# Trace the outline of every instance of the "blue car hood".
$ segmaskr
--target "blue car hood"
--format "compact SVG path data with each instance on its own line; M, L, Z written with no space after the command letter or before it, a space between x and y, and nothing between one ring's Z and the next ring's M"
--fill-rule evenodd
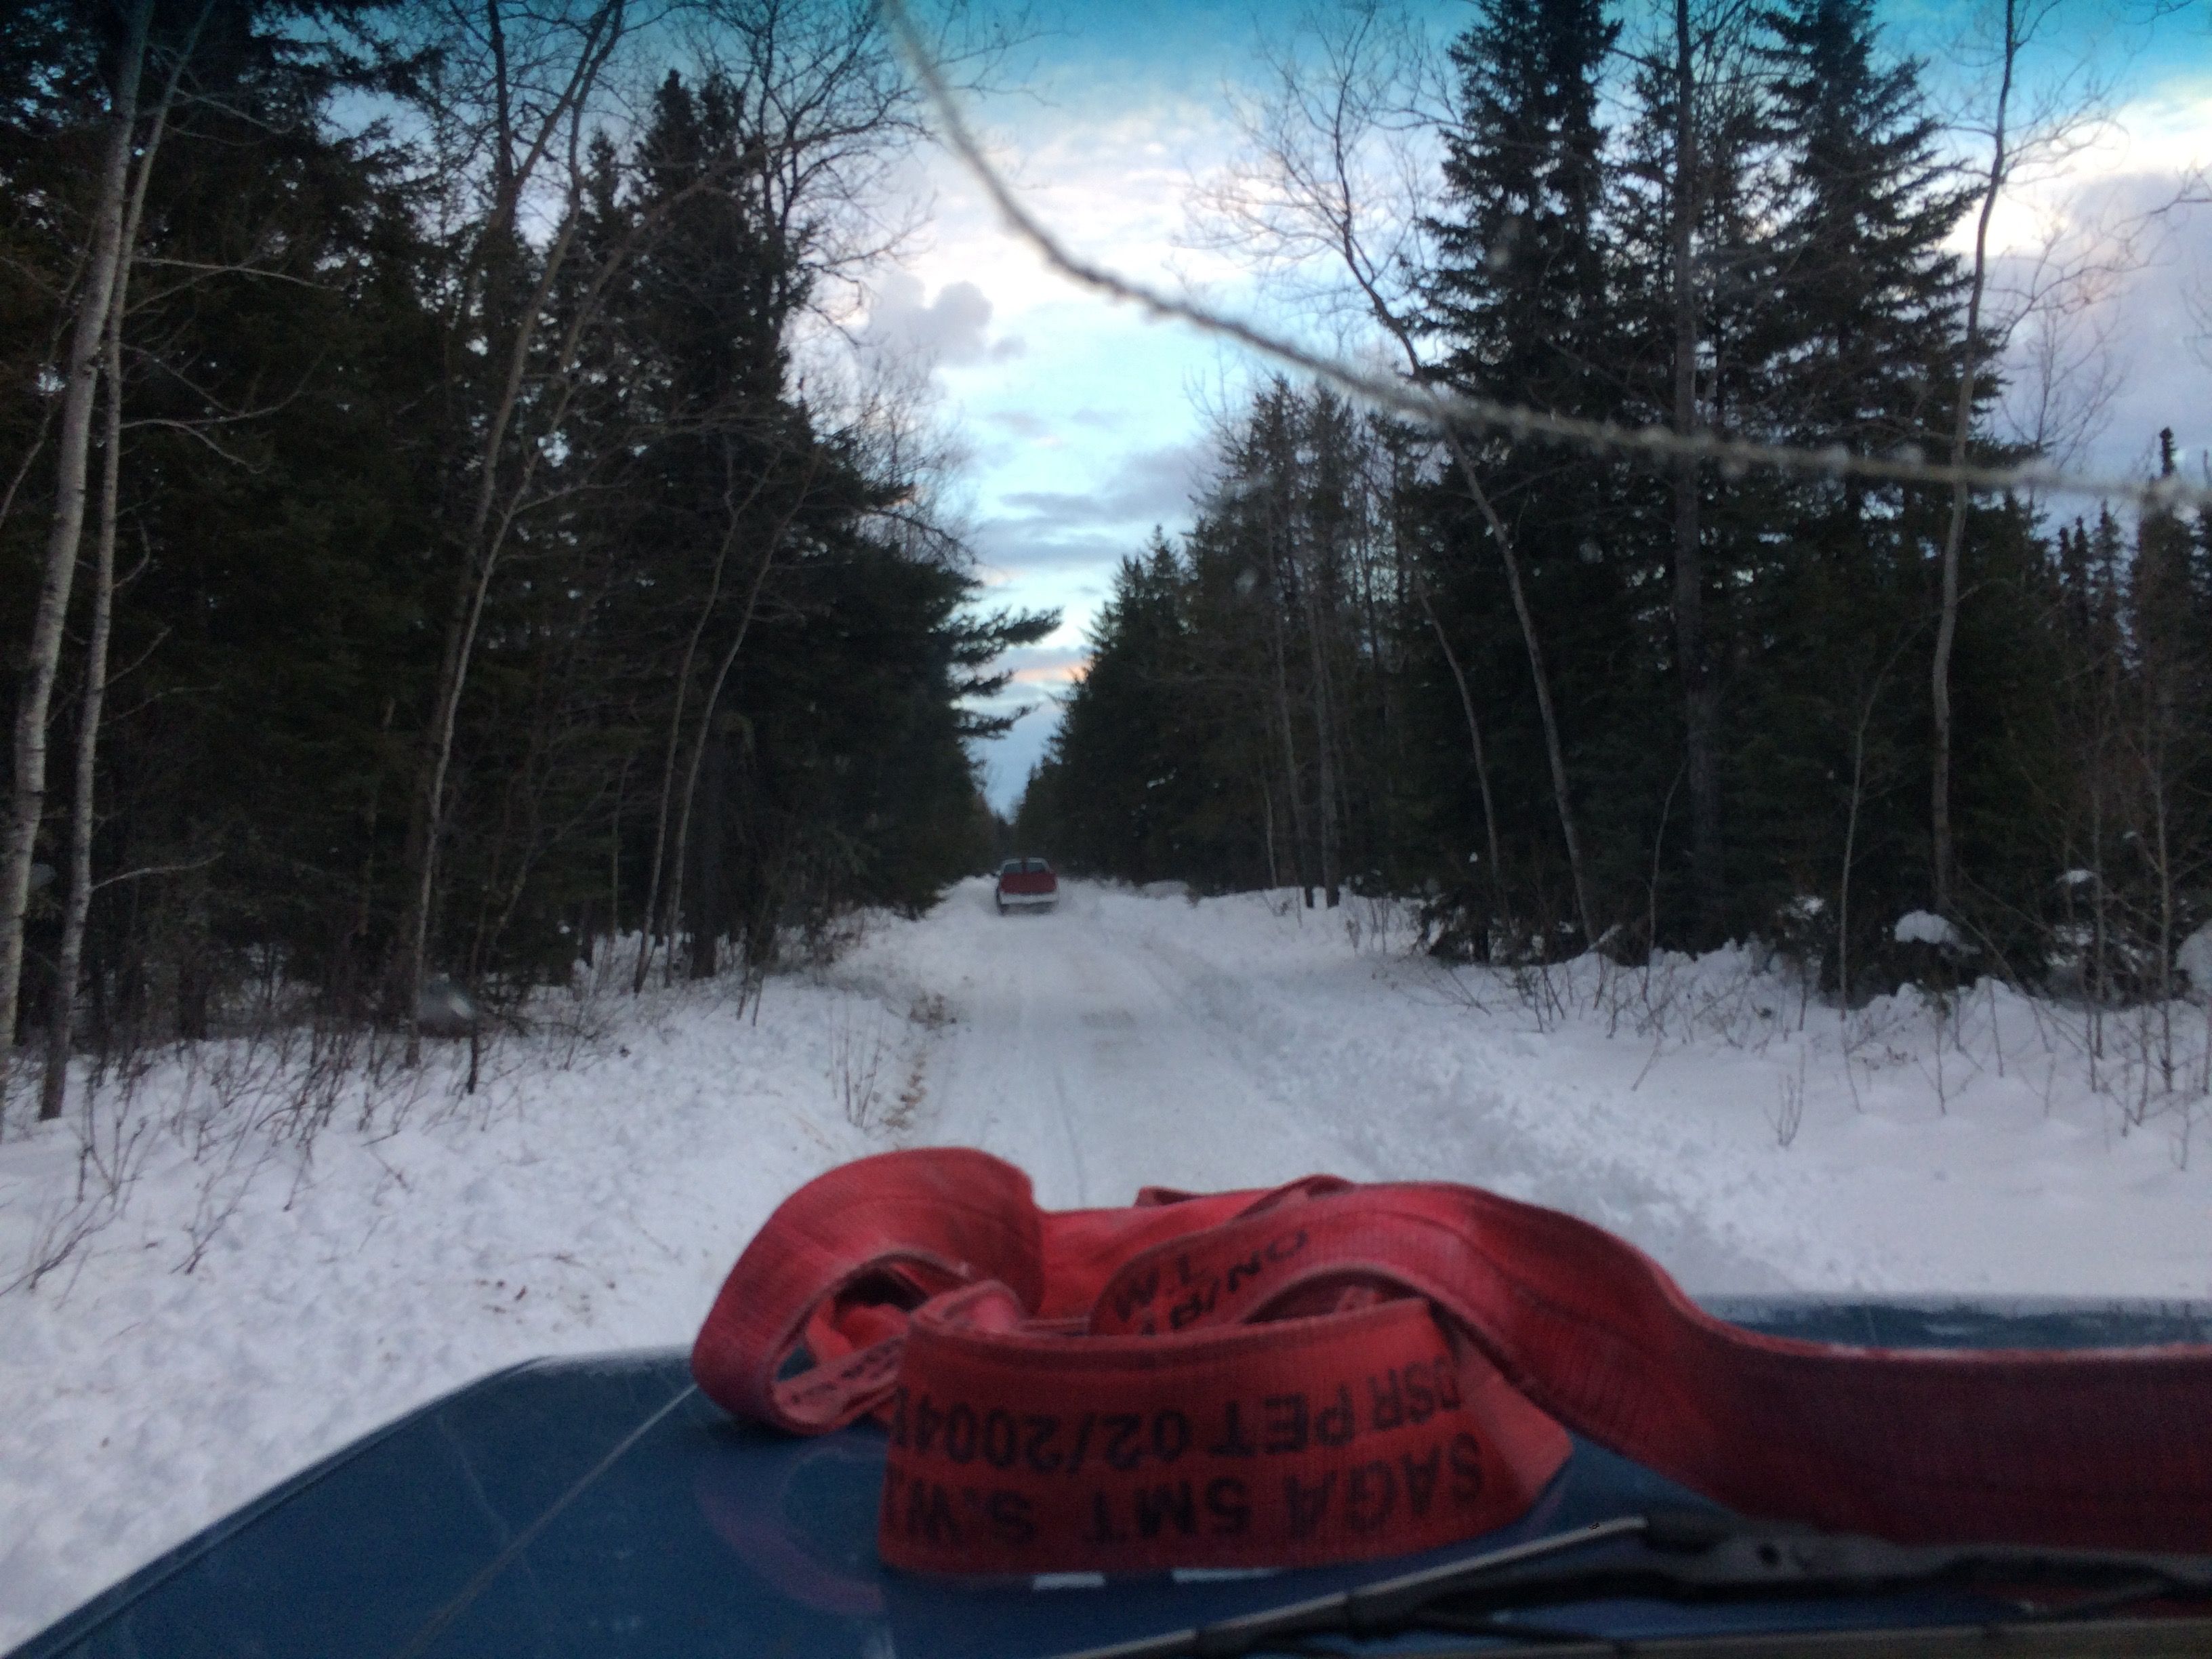
M892 1571L878 1560L873 1542L884 1441L872 1426L804 1441L735 1424L693 1389L682 1352L650 1352L594 1359L532 1362L482 1379L390 1425L271 1490L32 1639L12 1659L195 1659L198 1656L319 1656L322 1659L532 1656L822 1656L826 1659L994 1659L1062 1653L1209 1622L1608 1516L1702 1502L1662 1478L1583 1441L1529 1515L1487 1538L1420 1557L1292 1572L945 1580ZM1711 1302L1719 1316L1774 1334L1892 1347L2081 1347L2212 1341L2212 1305L2183 1304L1759 1301ZM1615 1602L1577 1609L1572 1627L1619 1638L1975 1620L1989 1604L1930 1594L1873 1602L1806 1602L1717 1608Z

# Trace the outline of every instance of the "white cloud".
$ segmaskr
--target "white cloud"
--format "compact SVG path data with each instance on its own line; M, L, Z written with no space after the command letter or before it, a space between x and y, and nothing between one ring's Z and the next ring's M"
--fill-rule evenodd
M2111 386L2103 416L2085 448L2060 459L2100 477L2138 473L2148 467L2160 428L2171 425L2191 468L2212 438L2203 414L2212 368L2192 307L2212 298L2201 275L2212 252L2212 207L2177 205L2186 181L2212 159L2212 90L2200 82L2178 82L2121 106L2088 142L2063 161L2022 178L2001 204L1991 224L1992 302L2001 317L2019 305L2024 294L2050 285L2053 273L2073 272L2047 296L2074 307L2018 330L2008 364L2010 404L2032 408L2039 397L2036 342L2046 329L2058 329L2071 356L2071 385L2061 386L2061 403L2104 378ZM1970 252L1973 224L1968 214L1954 244ZM2069 514L2085 504L2068 500L2052 504Z
M865 344L944 366L1006 362L1024 356L1027 346L1020 335L988 335L994 313L993 303L975 283L963 280L944 284L933 300L926 300L927 288L920 279L907 271L894 270L884 274L860 335Z

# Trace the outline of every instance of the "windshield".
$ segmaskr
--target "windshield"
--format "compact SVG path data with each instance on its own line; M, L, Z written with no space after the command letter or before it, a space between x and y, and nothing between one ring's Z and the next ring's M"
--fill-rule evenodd
M2055 1297L2123 1348L2195 1324L2212 1272L2212 27L2203 9L1852 0L1337 0L1259 9L1085 0L413 0L323 15L274 0L24 0L0 31L0 605L9 750L0 798L0 1648L400 1412L524 1359L692 1346L728 1269L781 1203L833 1169L968 1147L1019 1172L1041 1215L1170 1209L1179 1196L1436 1184L1568 1216L1648 1259L1696 1308L1806 1303L1821 1342L1919 1347ZM980 1257L963 1238L846 1284L793 1367L878 1351ZM1239 1499L1164 1467L1183 1430L1158 1401L1101 1532L1232 1528ZM1240 1322L1394 1316L1407 1284L1344 1273L1237 1310ZM1228 1318L1194 1281L1122 1316L1095 1284L1008 1312L1166 1331ZM1269 1389L1214 1443L1314 1447L1334 1399ZM1449 1437L1387 1462L1395 1527L1451 1465ZM1414 1350L1341 1383L1399 1400ZM1452 1314L1452 1367L1502 1351ZM891 1231L935 1207L851 1205Z

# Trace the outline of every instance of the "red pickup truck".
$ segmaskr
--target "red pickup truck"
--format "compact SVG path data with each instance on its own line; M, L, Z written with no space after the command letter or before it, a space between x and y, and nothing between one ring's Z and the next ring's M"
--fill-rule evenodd
M999 869L995 893L997 907L1002 915L1013 908L1051 908L1057 898L1057 878L1049 862L1041 858L1022 858L1006 860Z

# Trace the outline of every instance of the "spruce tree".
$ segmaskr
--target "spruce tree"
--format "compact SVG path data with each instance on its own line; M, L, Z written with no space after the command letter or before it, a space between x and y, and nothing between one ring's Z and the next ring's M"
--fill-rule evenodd
M1957 371L1962 272L1943 244L1975 191L1957 179L1941 151L1942 126L1928 107L1917 60L1886 57L1869 0L1798 0L1765 14L1782 203L1771 276L1775 302L1762 312L1771 334L1764 349L1788 362L1789 398L1777 405L1778 435L1808 446L1837 442L1879 453L1937 441Z
M1772 197L1766 114L1740 10L1678 1L1635 52L1629 91L1632 112L1610 180L1626 350L1617 418L1687 434L1765 435L1776 387L1774 367L1760 352L1765 310L1775 303L1770 276ZM1667 888L1651 903L1662 926L1693 944L1712 945L1737 926L1765 921L1728 903L1724 855L1724 682L1735 655L1732 611L1741 574L1758 561L1760 527L1772 518L1778 489L1771 477L1728 477L1683 456L1656 475L1638 475L1623 495L1622 528L1639 564L1640 587L1669 593L1672 629L1649 642L1666 656L1681 708L1683 826L1673 837L1689 858L1659 856L1654 866ZM1674 872L1686 865L1689 904L1680 902Z
M1757 430L1777 441L1881 453L1936 450L1959 360L1958 263L1942 246L1967 198L1939 155L1940 126L1927 109L1916 62L1888 57L1866 0L1794 0L1762 15L1771 202L1762 288L1741 349L1762 372ZM1747 493L1752 530L1735 579L1742 635L1765 644L1736 675L1733 786L1743 844L1767 850L1746 897L1754 915L1802 893L1834 894L1847 876L1854 885L1853 919L1873 931L1848 946L1853 960L1872 965L1884 944L1881 929L1925 882L1910 799L1888 787L1923 748L1925 694L1899 666L1912 639L1925 649L1926 548L1943 505L1925 493L1842 479L1767 481L1764 501ZM1848 872L1841 869L1849 807L1838 782L1857 777L1862 795ZM1880 733L1880 769L1852 764ZM1776 741L1777 726L1795 728L1797 742Z
M1454 123L1443 134L1443 175L1449 213L1433 226L1440 256L1428 287L1431 325L1449 344L1443 368L1453 382L1491 398L1559 411L1590 412L1601 405L1607 378L1601 351L1608 341L1607 262L1601 216L1606 193L1603 131L1597 123L1600 81L1620 26L1606 21L1599 0L1484 0L1476 20L1449 47L1458 88Z
M1450 48L1457 88L1451 125L1443 133L1443 210L1431 227L1439 258L1426 283L1429 328L1442 346L1437 376L1474 395L1510 404L1601 418L1614 410L1620 342L1609 268L1606 134L1598 121L1601 82L1618 29L1594 0L1492 1ZM1443 477L1433 504L1435 568L1424 578L1435 611L1482 707L1515 711L1502 723L1510 737L1534 714L1534 748L1502 741L1492 772L1501 801L1550 805L1554 829L1516 835L1528 880L1540 891L1532 905L1601 932L1605 893L1623 889L1635 860L1595 871L1612 838L1578 835L1576 777L1612 765L1616 738L1624 755L1649 754L1650 743L1637 728L1650 699L1614 670L1635 654L1619 518L1619 465L1574 447L1515 444L1496 432L1463 434L1462 447L1496 514L1482 511L1465 478Z

